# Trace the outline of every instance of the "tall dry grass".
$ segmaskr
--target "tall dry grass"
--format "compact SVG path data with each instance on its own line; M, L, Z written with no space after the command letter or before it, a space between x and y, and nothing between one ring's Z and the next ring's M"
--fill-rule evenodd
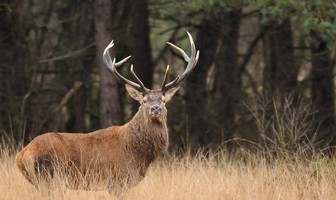
M329 200L336 199L336 168L335 164L332 160L322 156L314 158L310 160L280 158L282 159L275 159L271 162L261 157L249 155L245 155L245 159L236 159L240 157L227 156L225 152L215 155L211 155L207 158L200 156L192 157L188 156L165 158L153 164L150 168L146 177L136 186L131 189L125 194L124 199L169 199L173 200L198 199L235 199L258 199L262 200L279 199L306 199L304 200L314 199ZM61 179L57 179L49 186L45 185L37 189L28 183L16 167L14 163L14 157L10 154L8 150L1 150L0 175L0 200L32 199L36 200L53 199L57 200L64 199L117 199L115 196L111 195L105 190L99 191L71 190L66 187L66 181Z
M173 156L164 158L152 164L145 178L136 186L126 192L123 199L136 200L148 199L159 200L183 200L187 199L198 200L215 199L236 200L244 199L261 200L270 200L274 199L293 200L301 199L308 200L336 200L336 161L317 152L315 146L319 143L315 139L314 131L311 127L311 113L309 107L301 106L296 107L289 101L284 107L280 108L274 105L271 115L266 109L260 113L254 113L261 136L260 144L255 144L258 148L257 152L251 153L242 151L237 154L229 154L224 151L214 154L210 154L205 157L201 155L192 157L187 155L181 157ZM72 190L67 187L68 183L67 177L56 177L50 185L43 184L38 188L33 187L22 175L14 164L14 155L16 150L10 146L6 146L7 142L1 142L0 147L0 200L32 199L37 200L53 199L57 200L96 199L118 199L113 194L109 194L106 190L97 191L93 190ZM92 188L104 188L98 181Z

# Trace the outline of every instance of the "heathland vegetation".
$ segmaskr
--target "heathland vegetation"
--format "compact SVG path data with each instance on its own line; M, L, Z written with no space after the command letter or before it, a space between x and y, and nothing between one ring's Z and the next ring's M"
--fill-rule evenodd
M174 200L193 199L197 200L212 199L230 199L234 200L249 199L268 200L273 199L294 200L298 199L313 200L331 200L336 198L336 165L334 160L320 156L312 157L308 160L296 155L269 160L257 155L246 153L243 155L229 155L224 150L215 155L209 155L205 158L203 155L193 156L187 155L176 157L174 156L166 157L154 163L150 168L145 178L136 186L130 189L124 196L125 199L153 199ZM36 189L23 177L14 164L14 157L10 155L8 149L1 150L0 171L0 199L13 200L19 199L23 200L34 199L38 200L53 199L57 200L64 199L79 199L83 200L96 199L118 199L113 194L111 195L105 190L98 189L104 187L103 183L98 182L92 186L91 190L72 190L68 188L69 183L66 177L57 177L48 185L42 185Z
M88 132L127 122L138 107L129 98L124 88L107 70L102 58L104 49L113 38L117 48L110 52L112 57L123 58L131 53L135 72L147 88L159 88L166 65L170 64L169 82L183 71L184 62L169 51L166 42L171 42L185 49L190 49L186 31L190 32L200 53L199 61L194 71L182 85L180 90L168 106L169 151L150 167L144 179L124 195L126 199L336 199L336 166L335 162L336 128L335 114L336 6L334 0L179 0L76 0L72 1L0 0L0 146L0 199L110 199L109 192L99 190L105 183L94 184L92 190L70 190L67 177L57 176L50 185L44 184L36 189L26 181L14 164L14 155L33 138L46 132ZM131 77L130 70L125 67L119 71L125 77Z

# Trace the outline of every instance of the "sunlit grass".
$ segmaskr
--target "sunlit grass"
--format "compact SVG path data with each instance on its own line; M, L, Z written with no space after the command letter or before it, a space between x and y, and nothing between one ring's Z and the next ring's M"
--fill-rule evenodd
M164 158L154 163L150 168L145 178L136 186L130 189L124 196L125 199L215 199L287 199L324 199L336 199L336 164L330 159L322 156L318 156L309 160L288 158L281 158L271 161L258 156L245 155L245 159L239 159L239 157L228 157L225 152L218 155L211 155L206 158L202 156L191 157L191 156ZM16 167L14 163L14 156L7 150L1 150L0 175L0 199L8 200L25 199L117 199L114 195L110 195L106 190L98 191L74 190L68 189L66 181L61 179L57 179L49 186L42 186L38 189L32 186L22 175Z
M262 200L278 199L291 200L301 199L308 200L331 200L336 199L336 160L322 154L316 147L319 143L315 138L315 132L311 125L311 112L309 106L300 105L294 107L290 100L280 109L274 103L271 116L266 107L259 113L254 113L261 137L260 144L252 143L256 149L252 152L243 149L239 149L230 154L223 149L218 153L209 153L206 157L201 154L197 156L191 156L187 154L183 156L167 156L160 159L151 165L145 178L137 185L126 192L122 199L180 200L190 199L197 200L214 199L237 200L241 199ZM69 178L62 176L56 176L50 185L43 184L38 188L33 187L23 176L14 163L14 157L17 150L10 145L10 140L0 143L0 200L32 199L36 200L43 199L84 199L119 199L107 191L105 185L97 181L89 190L75 190L69 189ZM94 175L91 179L95 179Z

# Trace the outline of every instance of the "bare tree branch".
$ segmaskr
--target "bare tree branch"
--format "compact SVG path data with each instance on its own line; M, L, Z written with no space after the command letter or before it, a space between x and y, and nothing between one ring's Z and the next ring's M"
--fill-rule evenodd
M59 56L52 58L41 60L40 59L39 63L54 62L57 61L62 60L73 57L80 55L86 51L88 49L96 45L94 44L96 43L92 43L78 50L70 52L67 54Z

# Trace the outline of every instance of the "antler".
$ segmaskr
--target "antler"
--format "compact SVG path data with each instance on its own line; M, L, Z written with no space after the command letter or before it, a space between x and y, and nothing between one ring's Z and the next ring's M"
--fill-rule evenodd
M189 58L188 56L182 49L173 44L169 42L167 42L173 49L174 50L181 54L185 61L186 62L188 63L186 68L184 72L183 72L181 76L179 76L172 81L166 84L167 74L168 74L169 66L167 66L164 79L161 90L164 91L166 91L170 89L170 88L177 87L182 81L188 77L195 67L198 61L199 57L199 52L198 50L196 51L195 45L192 37L189 32L187 32L191 45L191 55Z
M116 59L114 57L113 62L109 53L109 49L114 46L113 39L105 49L103 55L103 59L106 65L109 70L118 80L120 82L124 84L128 84L140 91L145 92L147 92L149 89L146 88L142 82L135 73L133 69L133 65L131 65L131 72L133 76L134 76L138 83L136 83L127 79L120 74L119 73L116 68L120 66L126 62L131 56L129 56L120 61L116 63Z

